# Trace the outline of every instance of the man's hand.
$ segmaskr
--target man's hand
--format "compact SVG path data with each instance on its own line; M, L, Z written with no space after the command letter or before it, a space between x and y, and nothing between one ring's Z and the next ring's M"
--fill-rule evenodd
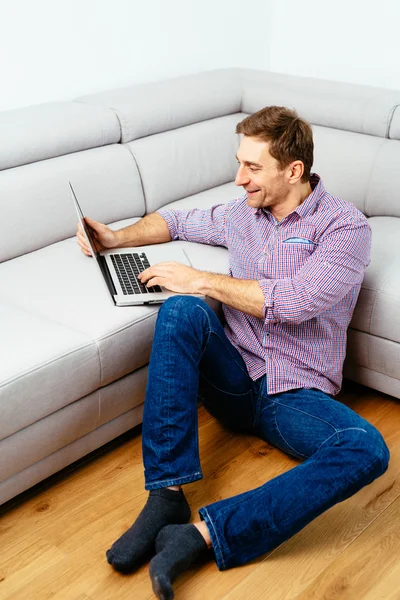
M162 286L173 292L180 293L185 293L189 294L200 293L199 291L204 273L191 267L183 265L177 262L163 262L152 266L142 272L138 276L141 282L149 287L156 285Z
M105 249L110 249L118 246L117 232L112 230L107 226L86 217L85 218L86 225L90 228L92 238L95 245L95 249L99 252ZM86 242L86 239L81 227L80 223L78 223L78 228L76 234L79 246L81 247L82 252L88 256L92 256L90 250Z
M164 262L150 267L138 275L140 281L148 286L160 285L175 293L200 294L213 298L238 310L259 318L264 319L264 294L257 280L240 280L229 276L216 274L205 271L200 271L176 262Z

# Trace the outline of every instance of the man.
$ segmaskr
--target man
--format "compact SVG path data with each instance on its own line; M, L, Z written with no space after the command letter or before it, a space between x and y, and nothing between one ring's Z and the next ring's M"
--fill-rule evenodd
M151 584L159 599L173 598L172 582L178 574L208 550L221 571L242 564L276 547L334 504L349 497L386 471L390 454L380 433L369 423L333 397L340 391L347 332L370 255L371 231L365 216L349 203L328 194L318 174L310 174L313 161L312 128L293 111L272 105L241 121L236 130L243 135L237 156L239 166L235 183L247 192L243 198L205 210L161 210L118 232L89 219L100 247L124 247L181 239L228 247L230 276L203 272L175 263L161 263L144 270L140 280L148 285L161 285L180 294L200 293L222 301L226 322L224 326L204 301L191 295L171 297L159 310L149 369L143 420L143 455L148 501L133 525L107 552L108 562L119 571L130 572L156 552L150 563ZM180 486L201 478L197 432L197 395L212 415L236 430L252 433L303 461L300 465L255 489L199 509L200 520L189 525L190 509ZM90 254L80 230L77 237L84 253Z

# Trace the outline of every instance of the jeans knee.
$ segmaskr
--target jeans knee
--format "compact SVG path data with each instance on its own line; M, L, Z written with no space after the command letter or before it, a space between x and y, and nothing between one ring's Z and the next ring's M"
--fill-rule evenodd
M188 295L178 295L168 298L161 306L158 313L158 321L175 320L177 325L182 324L193 312L202 300L196 297Z
M365 431L361 430L353 433L353 439L351 444L356 451L355 456L355 460L357 467L362 466L365 472L369 474L374 479L382 475L387 470L389 462L390 454L389 450L382 436L378 430L371 426Z
M387 470L389 463L390 457L390 453L386 443L383 438L381 434L376 430L374 442L374 448L372 453L372 457L375 464L379 465L379 475L381 475Z

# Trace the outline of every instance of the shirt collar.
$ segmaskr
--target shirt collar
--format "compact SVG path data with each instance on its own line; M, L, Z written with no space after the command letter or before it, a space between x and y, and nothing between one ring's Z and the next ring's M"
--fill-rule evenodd
M310 184L312 188L312 193L292 212L296 212L302 219L308 215L313 213L318 202L325 192L325 187L319 175L313 172L310 176Z
M319 175L315 173L311 173L310 178L310 184L313 191L297 208L293 210L291 214L295 211L302 219L308 215L313 213L316 206L320 199L326 191L322 180ZM264 214L270 211L267 209L254 208L253 210L256 215Z

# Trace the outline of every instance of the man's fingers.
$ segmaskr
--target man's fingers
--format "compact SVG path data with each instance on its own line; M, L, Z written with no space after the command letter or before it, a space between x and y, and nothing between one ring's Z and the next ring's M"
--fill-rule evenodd
M86 255L91 256L91 253L89 248L86 243L86 242L82 236L77 235L78 241L77 239L79 245L81 249Z
M152 275L152 267L150 267L138 274L138 278L142 283L147 285L148 278L149 279Z
M168 267L175 265L179 265L179 263L164 262L162 263L158 263L148 268L141 272L138 276L143 284L147 280L152 277L159 276L166 276L172 272Z
M165 285L161 283L161 278L159 277L152 277L150 280L145 283L146 287L152 287L156 285L162 286ZM143 281L142 283L144 283Z
M78 242L81 247L87 250L89 250L89 248L86 242L86 241L83 236L77 236L78 238Z

